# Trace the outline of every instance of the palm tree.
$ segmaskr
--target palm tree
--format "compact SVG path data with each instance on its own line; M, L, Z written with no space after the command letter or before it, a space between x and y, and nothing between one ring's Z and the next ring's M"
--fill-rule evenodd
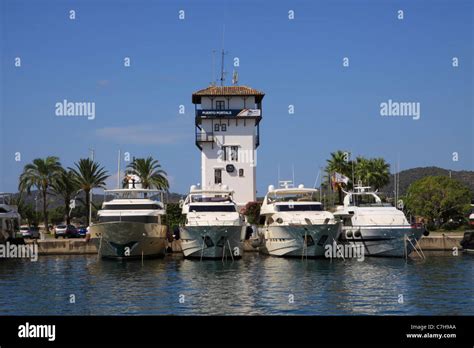
M52 189L55 194L62 197L63 199L65 210L66 222L69 226L70 223L70 203L71 199L75 193L80 189L77 183L74 179L73 171L63 169L59 175L56 179L52 184Z
M79 162L74 163L76 168L67 168L72 171L72 176L75 183L79 188L79 189L84 191L85 195L86 208L87 212L87 225L90 225L90 193L92 189L97 188L105 188L105 181L109 176L104 168L100 167L99 163L93 161L89 159L80 159Z
M330 175L335 172L342 174L350 178L352 173L352 162L348 158L348 153L344 151L338 150L338 151L331 153L331 158L327 160L326 172ZM343 199L342 186L338 185L337 187L339 200L339 204L343 204Z
M382 158L375 158L371 160L372 164L372 168L375 174L374 177L373 185L375 190L377 190L388 184L390 180L390 165Z
M370 186L373 179L375 175L374 171L373 173L372 163L370 160L363 157L357 157L355 166L354 170L355 174L355 180L360 181L363 185L367 185Z
M49 156L43 159L41 158L34 159L32 163L25 165L23 172L20 176L19 185L19 190L22 192L26 191L29 195L33 186L34 187L39 190L43 200L43 211L45 230L49 232L47 206L47 197L49 193L48 190L59 174L62 168L58 157L53 156Z
M162 190L169 190L169 184L168 180L166 176L166 172L162 170L158 160L154 159L150 156L146 158L138 158L134 159L127 167L127 174L137 175L140 179L141 184L144 189L154 188Z
M366 159L358 156L355 169L356 178L361 181L365 184L372 187L376 190L386 185L389 181L390 175L389 168L389 164L387 164L383 158Z

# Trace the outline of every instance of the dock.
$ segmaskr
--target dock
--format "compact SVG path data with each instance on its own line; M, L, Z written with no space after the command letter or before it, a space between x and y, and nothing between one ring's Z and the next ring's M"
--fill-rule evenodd
M41 239L39 240L27 240L27 243L38 243L38 255L78 255L97 254L97 248L93 243L84 241L85 239ZM436 232L431 232L429 236L424 236L418 241L423 251L451 251L455 248L462 250L460 243L463 238L463 232L454 232L450 233ZM179 240L168 243L168 247L171 247L172 253L181 253L181 242ZM244 252L254 252L259 250L254 248L253 248L250 241L244 241Z
M78 255L93 254L97 254L98 251L96 246L92 242L87 242L82 238L80 239L63 239L59 240L55 239L50 239L38 240L32 241L28 240L27 243L36 243L38 246L38 255Z
M462 247L460 243L462 241L464 232L452 232L448 233L442 232L430 232L429 236L424 236L418 241L423 251L453 251L453 248L457 248L457 250L462 250Z

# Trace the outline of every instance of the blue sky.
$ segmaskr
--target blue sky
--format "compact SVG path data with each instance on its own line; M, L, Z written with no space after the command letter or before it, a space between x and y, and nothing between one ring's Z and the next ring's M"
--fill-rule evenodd
M200 181L200 154L194 143L194 107L190 100L192 92L208 86L211 79L211 50L221 48L223 27L225 26L226 71L232 72L231 58L240 57L240 83L264 91L261 139L257 160L257 195L264 195L267 185L276 182L279 165L282 178L291 178L293 165L297 182L313 185L320 166L324 166L330 152L340 149L369 157L383 157L393 165L399 155L401 169L431 165L458 170L474 170L473 121L473 2L468 0L438 1L157 1L24 1L1 0L1 71L0 191L15 191L23 166L34 158L57 154L65 167L89 153L89 148L95 148L95 158L112 173L116 172L118 148L138 157L151 155L159 160L171 178L171 191L185 193L190 185ZM96 118L55 117L55 104L63 100L96 102ZM421 103L421 119L380 116L380 103L389 100ZM123 57L131 57L131 68L123 67ZM349 68L342 67L342 57L349 57ZM459 57L459 67L452 68L452 57ZM22 59L22 67L14 67L15 56ZM177 112L181 103L187 108L184 116ZM178 20L178 10L185 10L185 20ZM288 20L288 10L295 10L295 20ZM67 18L71 9L76 11L76 20ZM404 10L404 20L397 19L398 9ZM295 115L288 114L289 104L295 105ZM21 152L21 161L15 161L15 152ZM458 162L453 161L453 151L459 154Z

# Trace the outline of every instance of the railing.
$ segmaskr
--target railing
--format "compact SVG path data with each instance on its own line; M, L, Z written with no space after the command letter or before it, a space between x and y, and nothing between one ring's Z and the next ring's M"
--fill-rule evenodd
M196 143L205 142L213 142L214 140L214 136L212 132L210 132L196 131Z

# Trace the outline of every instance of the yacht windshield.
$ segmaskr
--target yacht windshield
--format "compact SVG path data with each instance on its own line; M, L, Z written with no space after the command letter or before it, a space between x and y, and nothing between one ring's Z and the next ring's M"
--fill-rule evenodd
M104 210L157 210L162 208L157 204L105 204L103 207Z
M231 205L192 205L188 208L190 212L236 212L235 206Z
M357 195L352 195L350 202L351 206L366 207L390 207L393 206L389 203L377 202L377 201L374 195L368 194L360 195L362 194L355 194Z
M226 196L210 196L196 195L192 195L190 200L192 201L190 202L231 202L231 200L230 196L224 195Z
M316 194L313 192L304 192L300 193L282 194L269 195L268 198L268 203L283 202L313 202L317 200Z
M284 204L286 205L276 205L277 211L283 212L286 211L322 211L323 209L321 204L287 204L289 205Z

